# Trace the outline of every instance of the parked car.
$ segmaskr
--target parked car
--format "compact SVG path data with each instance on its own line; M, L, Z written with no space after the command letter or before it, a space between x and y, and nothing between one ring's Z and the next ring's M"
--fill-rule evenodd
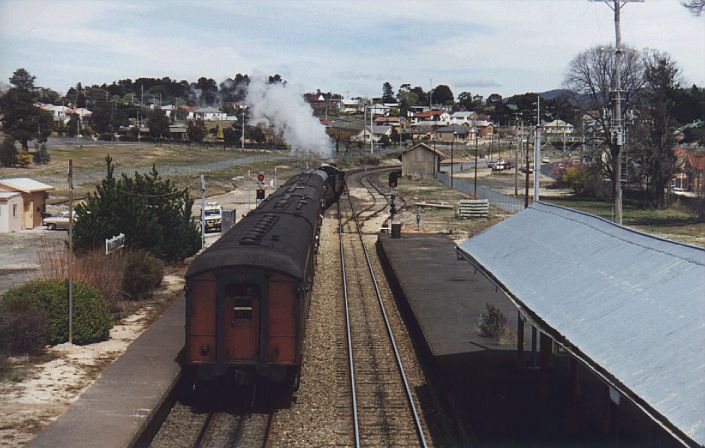
M222 215L222 207L216 203L207 203L207 204L204 210L205 230L207 232L211 230L221 231Z
M62 211L59 215L55 216L51 216L43 218L42 223L45 226L50 230L65 229L69 229L69 211ZM73 216L74 222L76 216L74 212Z
M525 173L526 173L526 166L524 165L522 165L519 169L520 172ZM530 166L529 169L529 173L533 173L534 170L532 166Z
M550 161L549 157L545 156L543 156L541 162L544 163L550 163Z
M501 171L511 169L513 168L513 164L508 161L500 160L496 162L492 168L495 171Z

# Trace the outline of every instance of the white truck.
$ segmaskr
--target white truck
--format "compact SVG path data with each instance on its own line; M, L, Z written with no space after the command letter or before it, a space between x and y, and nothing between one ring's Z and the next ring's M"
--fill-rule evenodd
M218 203L214 202L209 202L204 209L205 231L207 232L211 230L219 231L221 230L222 216L222 207Z

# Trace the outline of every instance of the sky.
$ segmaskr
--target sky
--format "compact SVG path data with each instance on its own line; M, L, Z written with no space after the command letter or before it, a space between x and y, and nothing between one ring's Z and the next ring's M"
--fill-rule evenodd
M604 2L583 0L373 0L323 1L265 0L197 1L55 0L0 0L0 82L6 83L16 68L23 67L36 77L35 84L65 93L70 86L109 83L123 78L164 77L194 81L203 75L219 82L238 73L266 75L280 73L291 85L302 91L331 91L347 96L382 96L382 84L388 80L396 91L402 82L424 87L448 84L456 96L464 90L484 96L497 92L503 96L561 88L568 65L578 53L590 47L615 43L613 12ZM649 0L627 4L622 10L622 42L638 49L650 48L668 52L681 67L684 84L705 86L705 15L695 18L676 0Z

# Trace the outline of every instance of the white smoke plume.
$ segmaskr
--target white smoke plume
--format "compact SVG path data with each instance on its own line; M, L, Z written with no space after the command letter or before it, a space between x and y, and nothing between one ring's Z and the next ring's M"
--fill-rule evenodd
M249 124L255 126L259 125L270 126L277 132L281 132L286 143L292 147L292 152L299 154L318 154L325 157L331 156L332 150L332 142L326 133L325 128L314 115L310 105L304 101L303 96L293 88L282 83L268 84L266 78L258 76L252 78L248 88L246 101L250 106L250 117Z

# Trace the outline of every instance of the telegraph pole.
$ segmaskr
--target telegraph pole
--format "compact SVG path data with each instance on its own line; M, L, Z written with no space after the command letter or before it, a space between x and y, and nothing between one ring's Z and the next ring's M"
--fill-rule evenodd
M69 344L73 344L73 242L72 244L73 236L73 182L72 159L69 159L68 164L68 175L69 197L69 229L68 236L69 240L68 245L68 307L68 340Z
M201 230L202 250L205 246L205 179L204 175L200 175L201 191Z
M540 106L540 95L537 95L537 120L535 136L534 159L534 184L533 201L535 202L539 201L540 195L540 162L541 157L540 153L541 151L541 129Z
M621 184L622 178L621 156L624 143L624 133L622 113L621 65L622 59L620 16L621 8L631 2L642 2L645 0L603 0L614 12L615 36L615 60L612 92L614 95L612 105L612 115L610 125L611 142L614 144L611 159L613 174L613 195L614 217L614 222L622 226L622 188Z

